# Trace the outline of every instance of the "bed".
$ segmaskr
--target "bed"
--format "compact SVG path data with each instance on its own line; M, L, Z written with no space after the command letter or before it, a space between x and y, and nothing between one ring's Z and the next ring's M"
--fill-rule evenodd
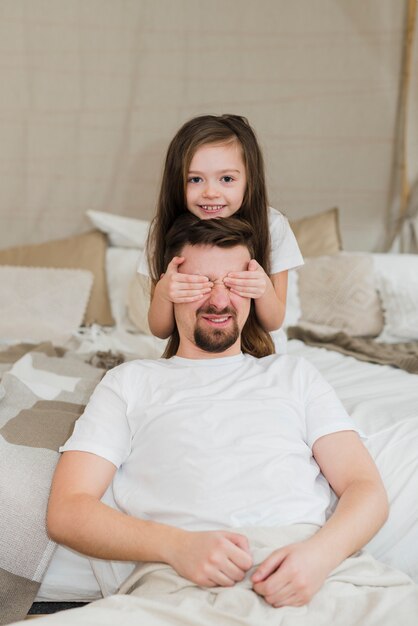
M150 335L146 320L148 287L137 280L135 268L145 242L148 223L91 211L90 217L94 230L61 241L0 251L0 281L7 310L0 326L0 492L2 516L0 524L0 625L22 620L33 605L48 607L49 603L88 602L113 594L133 569L133 563L106 563L81 556L50 541L45 532L45 513L51 477L58 458L58 447L65 441L94 388L107 369L127 359L159 357L165 344ZM392 507L387 523L366 547L377 558L404 571L418 584L418 356L418 257L413 255L354 253L342 252L336 209L293 225L306 260L304 268L290 273L286 325L289 353L307 357L328 379L367 438L367 445L382 473Z

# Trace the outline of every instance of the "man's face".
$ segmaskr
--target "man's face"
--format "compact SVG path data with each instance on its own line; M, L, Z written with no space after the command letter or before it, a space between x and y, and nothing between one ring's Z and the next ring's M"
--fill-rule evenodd
M250 308L251 300L231 293L223 281L229 272L246 271L251 257L248 249L244 246L238 245L231 248L221 248L214 246L199 245L195 246L186 245L180 254L186 259L179 267L179 272L189 274L197 274L207 276L214 284L210 293L197 302L174 304L175 316L180 338L180 342L177 355L188 358L205 358L238 354L241 349L240 334L248 316Z

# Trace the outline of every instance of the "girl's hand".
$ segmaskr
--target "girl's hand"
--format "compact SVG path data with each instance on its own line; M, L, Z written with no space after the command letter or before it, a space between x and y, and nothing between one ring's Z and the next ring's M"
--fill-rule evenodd
M256 570L252 576L253 588L255 592L264 597L267 602L274 607L291 606L302 606L308 603L316 592L320 589L331 569L326 563L326 556L308 541L287 545L273 552Z
M178 268L184 261L185 257L174 257L167 267L167 271L163 274L157 284L159 293L161 297L173 303L183 303L196 301L202 298L211 291L213 284L206 276L184 274L178 272Z
M256 299L261 297L265 292L270 279L261 266L260 266L254 258L249 262L247 271L239 272L230 272L224 279L224 284L229 287L231 292L243 297Z

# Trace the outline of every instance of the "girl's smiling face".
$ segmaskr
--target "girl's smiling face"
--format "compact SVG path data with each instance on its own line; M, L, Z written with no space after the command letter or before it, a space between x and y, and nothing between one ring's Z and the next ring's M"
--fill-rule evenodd
M242 150L238 140L222 144L206 144L197 149L191 161L186 181L186 203L189 211L201 219L209 219L215 217L228 217L233 215L238 211L242 204L246 188L246 170L242 154Z

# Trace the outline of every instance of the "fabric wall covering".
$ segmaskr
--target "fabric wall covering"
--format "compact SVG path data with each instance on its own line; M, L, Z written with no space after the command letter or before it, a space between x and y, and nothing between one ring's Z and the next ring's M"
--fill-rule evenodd
M396 135L396 117L401 81L407 2L402 0L264 0L254 3L237 0L64 0L2 0L0 8L0 247L34 243L87 231L86 210L91 209L147 219L152 217L167 143L182 122L196 114L232 112L246 115L256 130L266 157L270 202L294 220L338 205L340 212L343 243L346 250L373 250L384 238ZM417 94L410 97L408 146L411 183L418 173ZM418 54L414 46L412 87L417 86Z

